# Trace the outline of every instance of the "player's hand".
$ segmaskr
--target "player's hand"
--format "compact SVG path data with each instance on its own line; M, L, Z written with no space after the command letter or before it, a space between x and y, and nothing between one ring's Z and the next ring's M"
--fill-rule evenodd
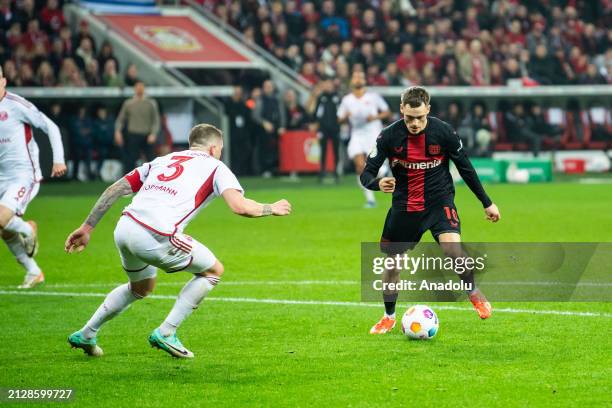
M489 207L485 208L486 219L491 221L495 223L496 222L498 222L501 218L501 216L497 206L495 204L491 204Z
M84 224L76 230L70 234L65 243L65 251L69 253L80 252L84 250L88 243L90 239L90 234L93 228Z
M367 118L367 122L371 122L377 120L378 120L378 116L376 115L368 115Z
M116 133L115 131L114 140L116 145L120 147L121 147L124 145L124 141L123 136L121 132L117 131Z
M271 204L272 212L272 214L276 216L283 216L288 215L290 214L292 209L291 205L287 200L283 199Z
M151 145L155 144L157 140L157 136L155 134L151 134L147 136L147 143Z
M54 163L52 167L51 176L52 177L60 177L64 175L66 173L67 169L66 165L62 163Z
M394 192L395 188L396 180L394 177L384 177L379 180L379 185L380 191L387 193L390 193Z
M263 121L262 124L262 125L266 132L271 133L274 129L273 125L271 122L267 121Z

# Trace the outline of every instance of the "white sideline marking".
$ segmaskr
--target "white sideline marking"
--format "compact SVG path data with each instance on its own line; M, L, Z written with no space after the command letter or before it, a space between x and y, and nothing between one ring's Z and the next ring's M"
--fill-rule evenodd
M343 280L303 280L299 281L293 280L280 280L276 281L224 281L222 286L270 286L295 285L299 286L304 285L328 285L332 286L337 285L360 285L361 281ZM540 281L504 281L490 282L484 281L479 283L480 286L557 286L612 287L612 282L588 282L590 281L572 283L568 282ZM97 283L79 283L57 284L45 284L45 288L61 288L114 287L122 284L126 282L117 282L113 283L105 282ZM158 282L155 286L163 286L174 287L183 286L186 282ZM14 286L0 286L0 289L12 289Z
M225 302L248 303L280 304L289 305L341 306L356 307L373 307L380 308L380 304L372 303L341 301L298 300L271 299L251 298L218 297L212 297L204 299L207 301L220 301ZM550 315L571 316L596 317L612 318L612 313L603 313L572 311L544 310L507 308L495 308L495 312ZM44 296L77 297L105 297L107 293L65 292L29 291L4 290L0 290L0 295ZM445 305L439 305L434 308L438 310L471 311L471 308ZM177 296L167 295L148 295L148 299L175 300Z

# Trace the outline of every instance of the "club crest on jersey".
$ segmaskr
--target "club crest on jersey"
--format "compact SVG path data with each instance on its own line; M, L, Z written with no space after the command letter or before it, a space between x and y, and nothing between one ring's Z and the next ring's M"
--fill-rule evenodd
M8 112L4 111L0 111L0 121L6 121L8 118Z
M398 146L400 147L393 147L394 151L397 153L401 153L403 150L403 146Z
M440 145L436 144L432 144L434 145L428 145L428 151L430 155L436 155L440 154L441 150L441 149Z

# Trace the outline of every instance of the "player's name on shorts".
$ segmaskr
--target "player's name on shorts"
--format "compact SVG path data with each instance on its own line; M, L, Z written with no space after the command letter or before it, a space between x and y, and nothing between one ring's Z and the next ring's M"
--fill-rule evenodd
M445 282L421 280L420 281L402 280L395 282L384 282L381 280L373 280L372 285L373 289L377 291L458 291L473 291L472 284L461 281L458 282L453 280L449 280Z
M142 187L142 189L146 191L151 190L163 192L176 196L179 193L174 189L170 188L166 186L153 184L147 184Z

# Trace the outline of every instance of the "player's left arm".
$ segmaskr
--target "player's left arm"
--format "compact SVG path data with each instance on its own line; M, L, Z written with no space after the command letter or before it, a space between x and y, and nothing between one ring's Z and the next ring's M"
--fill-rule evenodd
M23 121L43 131L49 137L53 155L53 163L51 177L60 177L64 175L67 169L64 158L64 151L60 131L57 125L43 113L38 110L34 105L26 101L29 106L21 105L20 104Z
M379 120L383 120L387 119L391 117L391 113L390 109L388 105L382 96L377 95L377 99L376 104L377 104L378 114L368 116L368 122Z
M65 243L65 251L69 253L75 252L81 252L87 245L90 239L90 234L98 223L106 213L119 198L133 193L133 186L127 178L123 177L105 190L99 198L83 224L76 230L70 234Z
M382 191L388 193L393 192L395 188L395 177L386 177L378 178L379 169L387 158L387 151L383 134L380 134L377 139L376 145L369 154L366 160L366 164L364 170L360 176L360 182L367 189L375 191Z
M460 139L455 131L449 127L446 136L446 151L450 158L454 163L462 178L471 190L482 203L485 213L487 219L493 222L499 221L501 217L497 206L494 204L485 191L476 172L467 155Z

